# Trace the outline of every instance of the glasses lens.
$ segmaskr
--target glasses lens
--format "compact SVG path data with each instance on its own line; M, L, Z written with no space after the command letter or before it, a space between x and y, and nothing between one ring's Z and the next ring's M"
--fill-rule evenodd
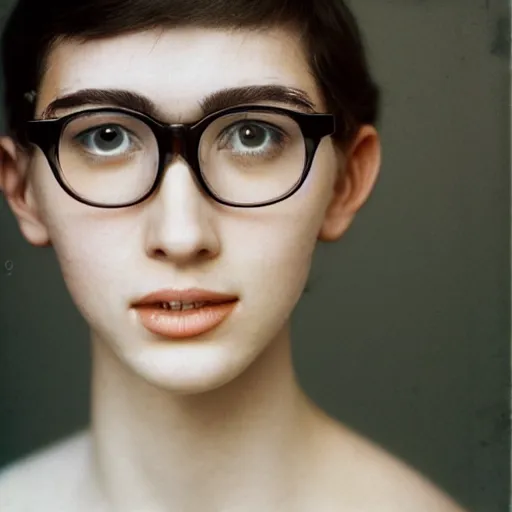
M205 180L213 192L224 200L237 204L255 204L273 200L289 192L299 181L304 170L306 158L305 142L299 126L294 120L286 115L275 113L253 111L225 115L211 123L200 140L199 155L201 172Z
M63 179L74 192L81 197L92 202L102 203L106 206L121 204L137 200L150 190L153 184L158 170L158 146L154 134L144 122L125 114L104 112L85 114L74 119L66 125L61 136L58 155Z

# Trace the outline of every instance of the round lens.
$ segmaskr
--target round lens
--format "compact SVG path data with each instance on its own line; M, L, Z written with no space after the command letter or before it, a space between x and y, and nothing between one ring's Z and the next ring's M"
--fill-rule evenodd
M215 194L226 201L237 204L254 204L267 202L284 195L294 188L300 180L305 167L306 157L305 141L299 126L292 118L284 114L261 111L252 111L225 115L210 124L201 138L199 149L199 157L201 172L208 185Z
M147 193L153 184L158 170L158 146L153 131L142 121L129 115L116 112L91 112L72 119L64 128L59 142L58 157L63 179L76 194L86 200L110 206L135 201Z

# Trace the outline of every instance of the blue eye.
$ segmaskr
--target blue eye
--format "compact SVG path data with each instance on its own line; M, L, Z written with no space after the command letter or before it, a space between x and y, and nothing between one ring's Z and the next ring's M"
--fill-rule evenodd
M129 151L133 140L127 130L118 125L105 125L90 129L80 134L75 138L79 143L83 145L88 152L101 156L119 156Z

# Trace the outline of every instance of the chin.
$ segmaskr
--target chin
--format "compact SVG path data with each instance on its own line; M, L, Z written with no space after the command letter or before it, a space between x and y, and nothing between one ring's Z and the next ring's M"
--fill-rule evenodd
M149 347L140 350L135 353L121 354L121 362L129 373L145 381L152 386L163 390L182 395L200 394L215 390L237 379L254 361L257 357L258 351L238 351L232 346L220 346L216 343L196 342L186 342L177 344L172 343Z

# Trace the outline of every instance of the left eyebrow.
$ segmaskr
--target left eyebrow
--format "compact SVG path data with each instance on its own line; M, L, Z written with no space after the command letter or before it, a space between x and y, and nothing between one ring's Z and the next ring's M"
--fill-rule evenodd
M300 89L278 85L271 85L257 86L251 86L221 89L210 94L200 101L200 107L204 116L226 108L263 102L276 102L303 109L309 112L315 112L313 101L307 93ZM129 90L117 89L83 89L60 97L51 102L42 112L41 119L48 119L54 117L59 111L89 105L108 105L135 110L152 117L162 119L164 115L153 101L147 97Z
M202 112L205 116L217 111L234 106L236 106L267 101L281 103L307 110L314 113L314 104L311 98L305 91L295 88L287 87L279 85L266 85L264 86L252 86L224 89L215 92L206 97L201 103Z

